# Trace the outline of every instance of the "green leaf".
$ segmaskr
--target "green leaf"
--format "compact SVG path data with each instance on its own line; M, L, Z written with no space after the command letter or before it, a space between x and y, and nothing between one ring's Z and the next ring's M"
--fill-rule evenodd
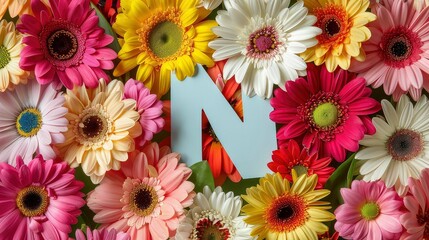
M246 189L252 187L252 186L256 186L259 182L259 178L250 178L248 179L243 179L240 181L241 182L235 183L228 179L225 182L222 186L224 192L233 191L236 196L241 195L246 193Z
M348 171L347 178L347 188L350 188L351 186L352 180L353 182L353 177L355 172L356 166L356 159L354 157L354 153L352 156L353 158Z
M190 167L192 171L192 173L189 179L189 181L193 182L195 185L195 189L194 191L198 192L202 192L203 188L207 185L208 186L212 189L214 189L214 179L207 161L203 161L196 163Z
M92 2L91 4L91 6L94 10L95 8L96 13L99 18L99 26L105 30L105 33L111 35L114 39L114 40L108 47L112 49L118 53L121 48L121 47L118 41L116 34L112 28L112 27L109 22L99 10Z

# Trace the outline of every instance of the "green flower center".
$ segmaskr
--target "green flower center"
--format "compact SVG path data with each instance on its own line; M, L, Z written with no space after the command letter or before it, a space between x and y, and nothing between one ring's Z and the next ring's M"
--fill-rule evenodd
M313 119L316 124L320 127L328 127L336 123L338 119L338 111L337 107L333 103L327 102L328 103L323 103L319 105L314 109L313 114Z
M18 116L16 120L16 128L19 134L23 137L30 137L36 135L37 133L40 129L42 125L42 117L41 113L38 109L34 108L28 108L24 110L18 115Z
M374 219L379 215L380 211L378 204L371 202L364 204L362 208L361 209L361 213L362 217L366 219L366 220L370 220Z
M175 54L180 48L182 43L183 37L183 30L179 26L172 22L168 21L165 21L158 24L154 27L150 33L149 38L149 47L156 56L160 58L166 58Z
M300 165L295 165L293 168L296 172L298 176L300 176L308 173L308 169L304 166Z
M1 69L7 66L7 65L10 61L11 59L10 54L7 50L5 46L1 45L0 48L0 69Z

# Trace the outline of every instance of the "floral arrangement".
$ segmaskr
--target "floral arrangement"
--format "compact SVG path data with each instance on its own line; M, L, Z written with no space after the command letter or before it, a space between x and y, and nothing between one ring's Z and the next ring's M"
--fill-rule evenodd
M265 239L269 240L342 239L429 239L429 102L426 95L429 90L429 1L418 0L90 0L0 0L0 207L0 239L155 240L169 239L216 240ZM203 66L213 83L240 119L245 119L243 96L267 101L272 109L267 117L276 127L277 148L271 152L271 159L259 159L270 171L259 178L245 179L214 131L208 114L202 112L201 139L202 161L192 165L171 146L172 127L170 85L174 81L186 81L199 74L196 66Z

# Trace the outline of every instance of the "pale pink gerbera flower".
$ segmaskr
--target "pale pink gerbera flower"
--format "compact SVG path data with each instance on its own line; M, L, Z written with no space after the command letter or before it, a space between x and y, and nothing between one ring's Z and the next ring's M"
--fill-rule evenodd
M130 153L128 161L122 163L120 171L112 171L108 172L102 182L88 195L88 207L95 212L94 221L101 224L101 228L114 228L129 233L132 239L158 240L173 237L181 219L185 218L184 208L190 206L195 195L193 191L194 184L187 181L192 171L183 163L179 163L180 155L176 153L171 153L167 147L160 149L155 142L146 146L141 152L137 151Z
M398 239L402 231L402 226L398 219L403 212L401 210L403 203L401 199L394 190L393 188L386 188L385 184L381 181L369 182L355 180L352 183L351 189L343 188L340 190L344 203L338 207L335 211L337 221L335 224L335 230L339 232L339 235L345 239L361 240L368 239Z
M350 71L357 72L360 76L365 78L367 83L376 88L382 85L386 94L392 95L397 102L402 94L409 92L414 100L418 100L421 95L422 87L429 91L429 26L427 23L429 16L429 8L425 7L421 12L417 12L413 5L413 0L406 1L400 0L392 0L376 6L373 11L377 16L377 20L369 24L369 28L371 32L371 37L367 42L363 43L363 48L367 54L366 61L362 63L354 61L351 65Z
M410 240L429 239L429 169L422 170L420 179L409 178L409 195L404 197L404 204L408 211L400 217L400 220L406 230L401 237L401 239Z
M20 65L22 69L35 72L36 79L40 84L44 84L54 81L61 81L66 88L72 89L74 85L82 85L83 83L88 87L92 88L97 86L100 78L108 79L108 75L103 70L111 69L115 66L112 61L117 56L115 52L107 47L114 39L110 36L105 34L103 29L98 26L99 19L94 10L90 8L90 0L50 0L50 7L48 7L39 0L33 0L31 5L34 16L26 14L19 19L23 22L17 25L17 29L22 32L28 35L22 40L27 45L22 52Z
M76 230L76 240L129 240L131 239L129 235L129 234L122 232L117 232L116 229L109 229L111 230L104 229L100 230L94 229L96 230L90 231L92 230L88 227L85 234L81 229Z
M140 82L133 79L129 79L126 83L124 89L124 99L129 99L130 98L136 100L136 109L140 115L139 122L142 128L142 135L136 139L136 145L142 146L148 141L152 139L154 134L160 132L164 126L165 122L161 115L162 115L163 111L162 110L163 106L162 101L158 100L156 94L150 94L149 89L145 87L143 83Z
M52 160L44 160L40 154L27 165L25 165L20 157L17 158L17 166L15 167L5 163L0 163L0 170L1 174L0 183L0 239L16 239L23 240L46 239L53 240L68 239L68 234L72 231L71 225L77 223L77 217L81 213L79 209L85 204L81 190L84 187L82 182L75 180L74 171L64 162L56 163Z

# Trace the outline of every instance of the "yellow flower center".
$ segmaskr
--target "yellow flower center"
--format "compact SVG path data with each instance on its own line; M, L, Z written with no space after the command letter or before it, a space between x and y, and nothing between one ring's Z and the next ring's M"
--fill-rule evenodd
M379 215L380 211L379 207L377 203L369 202L365 204L364 204L361 209L361 213L362 217L366 219L367 220L372 220L376 218Z
M1 69L7 66L8 64L11 60L10 54L6 48L5 46L1 45L0 48L0 69Z
M138 216L144 217L150 215L154 210L158 202L158 198L157 193L153 187L143 184L141 184L134 187L130 195L130 200L129 202L131 210L135 212Z
M27 108L22 111L18 116L16 120L16 129L19 134L23 137L30 137L36 135L40 129L42 125L42 117L41 113L38 109L34 108Z
M41 215L45 213L48 207L49 203L49 199L47 191L43 187L39 186L30 186L20 190L17 195L16 200L16 204L18 208L23 215L27 217L33 217Z
M313 119L316 124L320 127L327 127L331 126L337 122L338 118L338 110L336 106L332 103L328 102L327 103L323 103L316 107L313 112Z

